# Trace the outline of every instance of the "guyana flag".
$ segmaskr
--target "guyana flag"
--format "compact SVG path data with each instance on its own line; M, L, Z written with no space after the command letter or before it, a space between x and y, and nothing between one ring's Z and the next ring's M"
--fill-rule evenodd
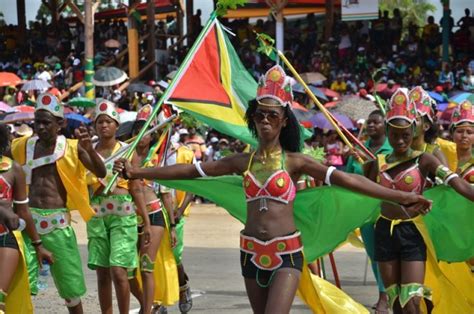
M243 65L221 25L217 19L213 17L209 28L205 29L202 39L191 54L187 63L182 65L180 71L178 71L174 86L170 86L169 96L166 102L174 105L220 132L239 139L247 143L255 144L256 140L252 136L247 127L244 117L248 101L256 98L257 83Z

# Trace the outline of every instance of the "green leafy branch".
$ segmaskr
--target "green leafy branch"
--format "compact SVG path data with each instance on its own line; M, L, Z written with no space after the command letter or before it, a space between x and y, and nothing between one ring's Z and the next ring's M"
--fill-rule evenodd
M230 10L236 10L238 6L244 6L247 2L247 0L219 0L217 3L215 12L218 16L222 16L226 15L227 11Z
M275 61L277 56L276 52L274 47L275 41L272 37L264 33L257 33L255 32L257 40L259 43L259 47L257 48L257 52L261 53L267 56L272 60Z
M313 147L309 148L304 148L302 152L304 152L302 153L311 157L315 160L321 163L324 163L326 159L326 154L323 147L318 147L314 148Z

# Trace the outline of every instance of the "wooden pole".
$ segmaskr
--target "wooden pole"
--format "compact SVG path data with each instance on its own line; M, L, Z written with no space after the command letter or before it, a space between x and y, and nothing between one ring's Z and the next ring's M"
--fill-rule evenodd
M17 16L19 31L19 42L23 44L25 39L26 29L26 13L25 0L18 0L16 1L17 5Z
M325 21L326 19L325 30L325 39L326 41L331 37L334 20L334 0L326 0L325 2L326 14Z
M180 0L175 0L176 13L177 17L177 25L179 38L182 38L184 34L184 21L183 16L184 14L183 9L181 5ZM179 45L177 46L181 47L181 45Z
M151 69L152 75L152 79L155 80L157 79L157 68L155 62L156 51L155 28L155 0L147 0L147 28L149 36L148 38L147 55L148 62L153 63L153 67Z
M92 81L94 74L94 43L93 39L94 25L94 18L93 5L92 0L84 0L85 22L85 26L84 24L85 32L85 91L85 95L88 99L95 100L95 87Z
M443 10L443 14L442 35L442 59L444 63L450 62L449 61L449 50L450 30L449 26L450 20L450 4L449 0L442 0Z
M129 77L134 78L138 76L139 70L139 48L137 22L133 16L129 12L128 21L128 40L129 62ZM129 0L129 9L132 10L135 5L136 0Z
M192 34L194 30L193 31L192 23L194 11L194 7L193 5L194 1L192 0L186 0L186 17L187 29L186 33L188 34Z

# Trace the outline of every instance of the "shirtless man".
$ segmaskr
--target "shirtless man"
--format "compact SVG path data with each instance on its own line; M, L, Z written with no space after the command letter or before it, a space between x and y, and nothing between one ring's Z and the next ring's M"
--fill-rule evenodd
M41 239L38 241L53 254L55 263L51 265L51 273L60 296L65 299L65 303L70 313L83 313L81 298L86 292L85 283L79 251L74 231L70 224L70 216L69 211L73 209L78 210L86 221L90 219L94 213L89 204L87 188L85 178L86 168L99 177L104 177L107 171L101 159L92 147L91 139L85 127L76 128L75 134L78 140L70 140L59 134L63 121L63 108L56 98L50 94L41 94L38 99L35 114L34 125L36 136L16 139L12 145L12 157L24 168L29 188L30 209ZM29 268L32 290L36 285L39 265L34 259L30 258ZM28 239L24 239L28 246L39 245ZM34 250L30 250L30 254L34 254Z

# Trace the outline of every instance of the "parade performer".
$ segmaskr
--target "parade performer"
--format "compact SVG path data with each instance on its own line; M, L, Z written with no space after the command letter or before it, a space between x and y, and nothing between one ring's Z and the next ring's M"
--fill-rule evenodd
M140 266L142 287L141 300L141 313L151 313L152 305L156 304L154 311L160 311L158 307L172 305L178 300L178 280L176 264L172 250L176 243L176 227L173 210L173 201L168 193L161 196L162 200L156 195L159 191L159 185L150 180L142 180L142 186L150 223L150 245L140 247ZM145 168L161 166L166 147L165 132L158 141L155 134L143 136L136 148L134 159L134 165ZM145 105L138 111L132 134L136 136L152 113L153 108L149 105ZM156 123L152 122L149 127L154 127ZM163 211L163 207L167 210L167 214Z
M416 122L416 129L411 148L414 150L431 153L443 164L452 169L456 161L455 145L451 142L438 138L438 126L435 120L435 115L433 107L434 100L429 95L421 86L415 86L409 93L409 98L414 104L417 113ZM433 177L430 183L428 187L432 186L435 182Z
M366 132L369 138L364 144L374 155L383 154L388 154L392 152L392 148L390 145L386 136L386 131L383 112L379 110L376 110L369 114L366 124ZM374 307L376 313L388 312L388 301L381 276L377 264L374 259L374 243L375 239L374 230L374 225L372 222L365 225L360 228L361 234L368 257L369 256L372 268L377 284L379 291L379 298ZM353 173L364 175L363 165L356 161L361 157L361 154L354 152L352 156L349 157L346 167L346 172Z
M102 195L102 191L109 181L112 175L112 162L107 162L107 174L104 179L100 179L91 174L88 178L88 183L91 189L91 205L96 213L87 224L88 244L88 267L96 271L100 306L103 313L108 313L112 311L112 281L115 288L120 313L128 313L130 300L129 272L133 272L137 267L137 243L138 239L137 222L137 212L143 219L143 229L144 235L142 241L143 246L148 245L150 234L150 223L146 211L146 207L140 181L136 180L118 180L116 185L107 196ZM99 139L94 148L101 159L106 159L120 149L124 144L116 140L115 136L120 122L114 103L104 99L98 99L95 113L94 126Z
M51 273L55 284L61 298L65 299L65 303L70 313L83 313L81 297L85 294L86 290L80 255L74 230L70 225L70 215L69 211L74 209L79 211L84 220L88 221L93 215L93 210L89 205L86 181L86 168L98 176L103 177L106 173L104 165L101 159L93 149L90 137L85 127L79 127L75 132L77 140L67 139L59 134L64 121L63 108L55 96L46 93L39 96L36 104L34 124L35 136L16 139L12 144L12 157L22 166L26 176L26 182L29 186L29 200L30 210L38 232L40 236L40 242L26 236L25 241L28 245L31 256L36 256L33 247L41 244L53 254L54 262L51 266ZM34 288L37 282L39 263L35 261L28 265L30 276L30 285Z
M2 275L0 278L0 313L32 313L33 309L30 297L30 293L26 266L23 254L23 239L20 232L13 230L18 226L10 226L0 223L0 271ZM9 145L9 130L5 124L0 125L0 199L7 202L8 206L0 209L2 211L13 213L13 212L26 222L26 232L35 245L36 254L40 262L44 260L49 263L53 262L52 254L44 248L35 227L31 214L28 209L28 201L25 177L21 166L5 155Z
M184 230L185 222L189 214L191 205L194 195L184 191L174 190L161 186L161 193L164 195L173 195L176 210L175 211L176 232L177 238L176 245L173 249L173 253L176 261L179 281L179 308L181 313L186 313L191 310L193 304L191 294L191 289L188 275L186 273L182 259L184 248ZM176 164L191 164L195 163L194 153L185 143L185 135L179 133L179 139L177 143L170 148L165 161L165 165L168 166Z
M465 101L458 106L453 113L450 129L452 133L453 140L456 145L457 157L457 168L456 173L470 184L474 184L474 156L472 148L474 144L474 109L472 105L469 101ZM469 260L469 264L471 265L471 270L474 269L474 257Z
M258 146L256 152L235 154L218 161L192 165L176 165L162 168L142 169L134 168L124 159L116 161L114 168L127 178L170 179L228 175L236 173L242 175L247 207L245 227L241 234L241 263L246 289L253 311L257 313L289 313L298 286L300 295L310 306L314 312L323 313L335 308L340 311L356 313L366 313L365 308L353 301L339 290L323 280L312 281L304 260L302 239L311 235L301 235L295 224L293 205L296 192L295 183L302 175L307 174L330 185L339 185L367 195L406 205L412 204L409 210L425 210L431 204L421 196L411 193L396 191L382 187L361 176L341 172L332 167L327 167L300 153L300 142L299 125L290 107L292 97L290 80L280 66L274 66L260 80L256 99L250 102L246 114L249 128L257 138ZM339 302L323 302L331 295L340 297ZM221 186L219 193L224 194Z
M453 140L456 144L457 158L457 172L461 178L474 185L474 157L472 148L474 144L474 109L472 105L469 101L465 101L458 106L453 113L451 127L450 127L452 134Z
M423 236L421 216L429 212L425 209L414 211L399 205L382 202L381 207L381 215L375 224L375 259L378 263L390 305L396 313L401 312L419 313L422 297L431 300L431 291L425 276L427 253L427 248L432 246L429 237ZM385 187L400 191L413 192L421 194L425 187L428 175L432 174L442 179L445 184L451 186L459 193L472 201L474 200L474 190L456 174L452 172L431 154L412 150L411 147L416 127L416 110L405 89L400 89L395 92L390 101L386 118L388 139L393 149L393 153L377 155L377 160L369 163L365 169L367 177ZM455 296L450 300L444 295L443 299L433 298L434 308L438 313L445 313L450 308L454 311L454 304L460 308L467 306L466 301L459 296ZM435 288L439 291L444 286L440 281L444 278L435 278L438 282ZM451 294L457 287L449 287ZM448 302L450 307L446 307Z

